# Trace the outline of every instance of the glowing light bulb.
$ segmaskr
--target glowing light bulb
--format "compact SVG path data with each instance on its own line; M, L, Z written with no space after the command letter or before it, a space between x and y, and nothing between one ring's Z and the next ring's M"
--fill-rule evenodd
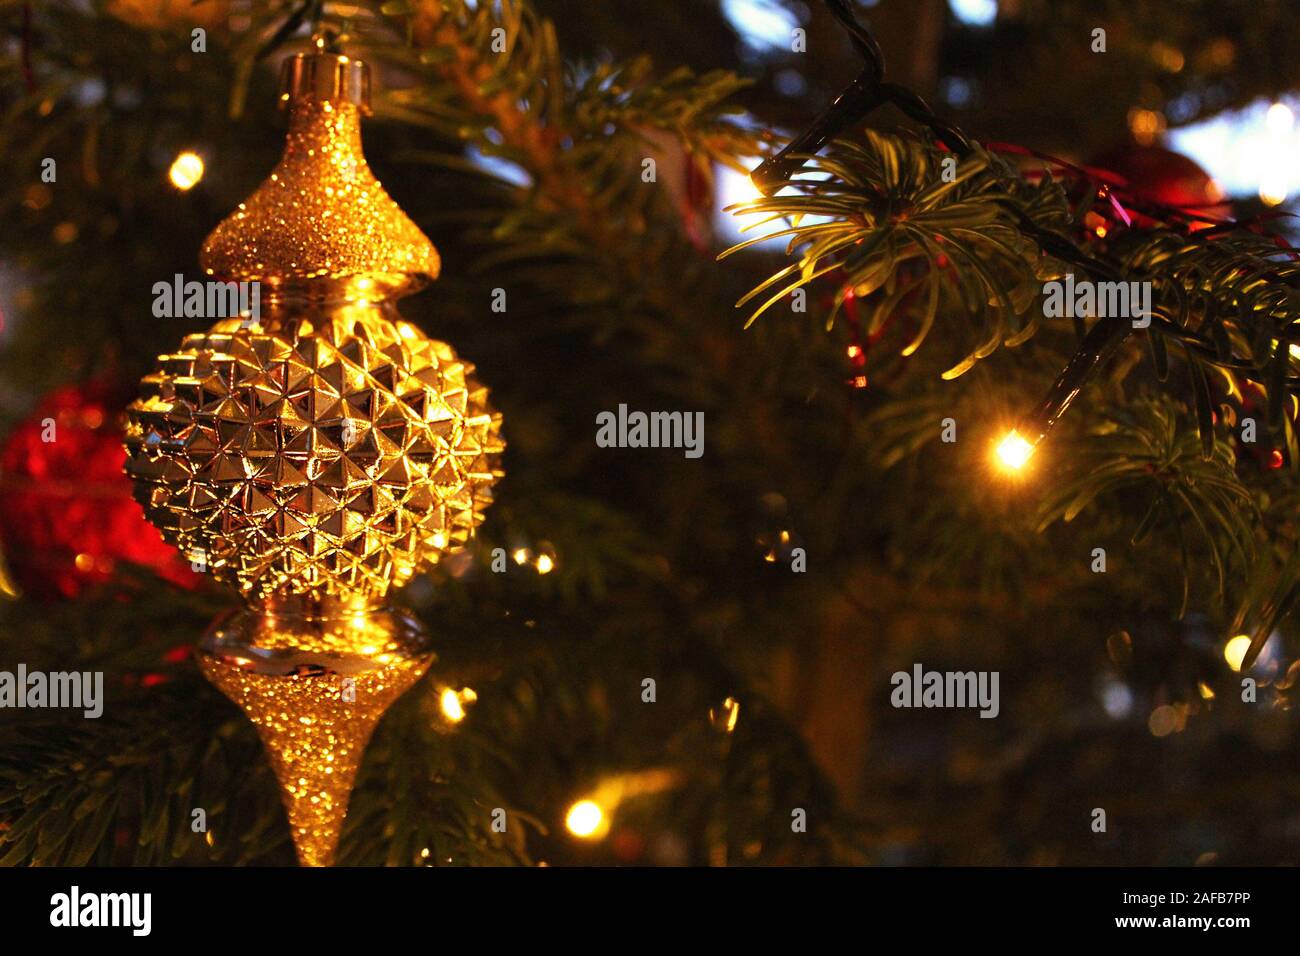
M1139 145L1151 145L1166 127L1166 120L1162 113L1147 109L1135 108L1128 113L1128 124L1131 132Z
M715 708L711 707L709 711L709 719L715 727L726 733L732 733L737 726L740 710L740 703L734 698L729 696L722 703L720 707Z
M591 800L585 799L574 803L569 810L566 817L566 826L573 835L582 838L594 838L600 835L607 827L604 814L600 806Z
M466 687L459 691L449 687L443 690L439 698L440 710L447 721L454 724L462 721L466 715L465 704L472 703L477 700L477 693L471 688Z
M197 153L186 151L178 155L169 169L169 178L171 182L178 190L187 191L197 185L204 175L205 167L203 159Z
M450 688L446 688L440 698L440 707L445 718L454 724L463 720L466 715L457 692Z
M538 556L535 567L538 573L544 575L550 572L554 567L554 562L547 554L542 554Z
M1251 643L1250 635L1243 634L1235 636L1228 641L1224 649L1224 659L1234 671L1240 671L1243 661Z
M996 448L997 459L1006 470L1017 471L1024 467L1034 452L1034 446L1017 432L1014 428L1000 442Z

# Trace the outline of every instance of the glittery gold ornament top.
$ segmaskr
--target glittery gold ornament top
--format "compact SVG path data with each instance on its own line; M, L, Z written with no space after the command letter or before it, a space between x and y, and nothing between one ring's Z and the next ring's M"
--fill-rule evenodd
M382 287L396 287L410 276L417 282L437 278L441 261L432 243L387 193L369 169L361 145L361 114L368 111L369 83L365 63L341 55L318 53L295 56L284 63L282 103L290 109L290 126L282 161L260 187L209 235L200 254L200 264L209 275L239 281L258 279L272 286L301 279L366 276Z
M490 500L501 450L500 422L470 364L399 316L393 300L437 275L439 263L435 248L373 178L361 150L359 125L369 85L364 63L339 55L316 53L293 57L286 66L284 100L292 114L285 156L270 178L208 237L200 258L205 271L223 280L257 281L261 288L261 314L218 318L207 332L188 335L141 383L140 398L128 409L127 468L148 518L193 560L258 603L294 599L365 606L377 604L387 591L467 542Z

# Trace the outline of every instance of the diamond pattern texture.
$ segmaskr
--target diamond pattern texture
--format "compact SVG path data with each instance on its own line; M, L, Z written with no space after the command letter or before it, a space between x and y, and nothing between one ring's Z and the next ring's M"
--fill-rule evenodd
M468 363L457 358L452 348L376 307L350 307L325 315L246 326L239 318L222 320L206 333L187 336L176 353L160 356L156 371L142 379L140 398L128 408L127 471L135 479L137 499L168 540L253 599L294 596L359 598L372 602L468 541L489 502L501 452L500 421Z

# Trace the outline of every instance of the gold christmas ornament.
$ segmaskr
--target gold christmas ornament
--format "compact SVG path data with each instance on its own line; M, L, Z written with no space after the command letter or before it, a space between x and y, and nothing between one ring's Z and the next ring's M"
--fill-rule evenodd
M427 641L410 620L383 607L386 592L467 543L490 500L501 451L500 422L470 364L399 317L394 301L438 276L439 258L433 246L376 181L361 151L360 118L368 110L369 78L364 63L323 49L288 59L281 78L290 127L283 159L265 182L207 237L199 259L206 274L222 281L259 283L259 309L186 337L176 352L163 355L128 411L127 468L148 518L197 565L239 588L250 607L213 627L200 648L202 671L256 723L280 779L300 859L305 865L330 862L362 750L383 711L426 670L432 658Z

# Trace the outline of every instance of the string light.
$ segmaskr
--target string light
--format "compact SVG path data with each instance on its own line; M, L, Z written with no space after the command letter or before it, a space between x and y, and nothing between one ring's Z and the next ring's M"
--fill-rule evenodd
M996 459L1005 471L1019 471L1027 464L1034 451L1034 446L1016 431L1012 429L996 446Z
M1168 72L1177 73L1181 71L1185 65L1185 57L1182 51L1158 41L1151 46L1152 59Z
M1128 118L1128 124L1136 142L1144 146L1153 144L1160 133L1165 130L1167 123L1163 115L1153 110L1141 108L1134 108L1129 111Z
M1248 634L1236 635L1228 641L1224 649L1224 659L1234 671L1240 671L1243 661L1251 643L1251 638Z
M645 795L661 793L682 785L681 771L660 767L654 767L642 770L616 774L604 778L583 797L572 804L565 817L565 827L576 837L593 840L601 839L609 832L612 818L625 800Z
M451 722L457 723L464 719L465 712L457 694L454 689L448 688L441 694L440 704L443 715Z
M187 191L197 185L204 175L205 167L203 159L197 153L186 151L179 154L173 162L169 170L169 178L171 182L178 190Z
M476 701L477 697L476 692L467 687L459 691L449 687L444 689L439 698L440 709L445 719L454 724L462 721L466 715L465 705Z
M594 800L584 799L576 802L571 806L566 816L566 826L573 835L585 839L596 839L608 830L608 823L601 807Z
M711 707L709 711L709 718L714 727L728 734L732 733L737 726L740 710L740 703L734 697L728 696L718 708Z
M539 575L546 575L556 569L558 563L554 549L547 541L539 541L534 548L523 546L518 547L510 554L517 565L531 565Z

